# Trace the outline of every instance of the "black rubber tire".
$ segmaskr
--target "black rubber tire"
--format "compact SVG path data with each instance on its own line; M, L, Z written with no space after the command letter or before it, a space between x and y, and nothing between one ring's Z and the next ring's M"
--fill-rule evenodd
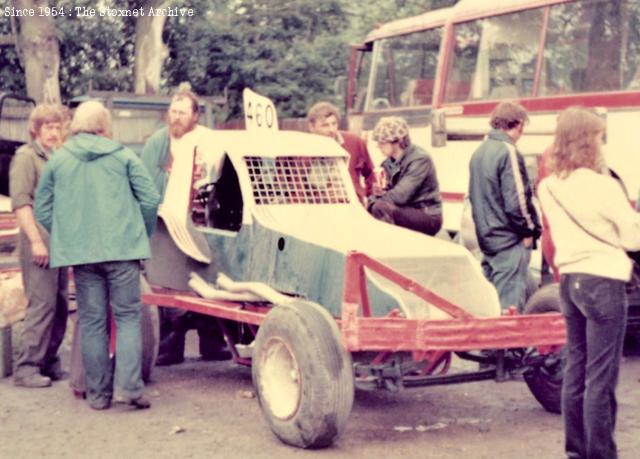
M539 290L539 286L534 275L532 273L530 269L527 274L526 284L525 297L525 305L533 295Z
M524 374L524 378L531 392L539 403L549 412L561 414L561 398L563 374L563 369L565 361L564 348L559 353L548 358L548 365L541 365ZM560 312L560 301L559 284L554 283L545 286L536 291L531 297L525 306L524 311L525 314L540 314L554 312Z
M142 353L142 379L147 384L151 379L153 369L158 356L160 337L160 327L159 312L157 306L153 305L143 305L141 319ZM151 292L151 289L145 277L141 276L140 286L142 294Z
M273 432L285 444L303 448L320 448L330 446L343 432L353 405L354 393L354 380L351 356L342 346L339 331L335 321L326 310L316 304L302 301L297 301L274 307L267 315L258 332L253 356L252 371L253 382L262 411Z

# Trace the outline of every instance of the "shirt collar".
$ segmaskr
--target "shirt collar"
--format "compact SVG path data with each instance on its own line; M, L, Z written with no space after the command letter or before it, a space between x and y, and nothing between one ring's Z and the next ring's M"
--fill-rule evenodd
M51 152L47 152L37 140L32 140L31 144L35 151L37 155L41 157L46 160L50 159Z
M489 133L488 137L495 140L504 141L515 145L515 144L512 138L503 131L499 129L492 129Z

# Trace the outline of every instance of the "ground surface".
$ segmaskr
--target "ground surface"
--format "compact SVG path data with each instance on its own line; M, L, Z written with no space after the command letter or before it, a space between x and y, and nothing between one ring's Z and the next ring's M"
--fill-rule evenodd
M228 363L201 362L193 355L185 364L156 369L153 382L146 388L153 405L148 411L130 411L120 407L101 412L92 411L86 403L73 397L66 381L55 383L52 388L31 390L14 387L10 378L0 379L0 458L251 458L358 458L362 457L455 459L464 458L521 458L550 459L563 457L561 417L544 412L531 395L523 382L513 381L503 383L485 382L407 390L400 393L374 392L358 392L346 432L332 448L316 451L305 451L285 446L273 436L262 417L257 401L252 397L251 370ZM636 459L640 450L640 357L624 359L618 392L619 408L617 436L621 459ZM196 337L190 332L189 341L191 350ZM65 360L69 344L65 343Z

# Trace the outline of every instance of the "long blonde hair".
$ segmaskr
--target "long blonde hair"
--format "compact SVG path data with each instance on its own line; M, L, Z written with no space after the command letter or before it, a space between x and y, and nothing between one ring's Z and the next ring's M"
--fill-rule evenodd
M605 131L605 123L600 117L591 111L580 107L572 107L563 111L558 117L553 149L551 154L550 171L561 177L565 177L574 170L582 167L591 169L599 173L605 172L606 168L601 149L596 140L596 136Z

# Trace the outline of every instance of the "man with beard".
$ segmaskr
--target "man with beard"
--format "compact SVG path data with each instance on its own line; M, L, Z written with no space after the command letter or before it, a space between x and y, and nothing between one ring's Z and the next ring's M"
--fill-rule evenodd
M198 139L204 128L198 124L199 116L199 102L194 92L182 90L173 95L167 115L167 126L154 133L145 144L142 154L142 160L149 172L160 194L164 196L173 161L173 155L191 145L195 148L198 144ZM204 360L229 360L232 354L223 349L226 344L216 319L205 315L174 308L160 308L161 315L160 332L160 348L156 365L163 366L184 362L185 339L187 331L194 328L198 330L200 354Z

